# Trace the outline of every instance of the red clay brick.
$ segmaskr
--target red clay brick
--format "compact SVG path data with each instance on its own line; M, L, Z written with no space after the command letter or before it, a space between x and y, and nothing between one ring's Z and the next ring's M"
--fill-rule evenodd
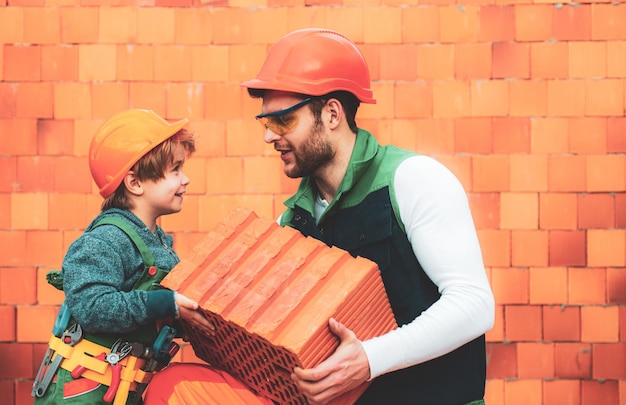
M542 381L539 379L513 379L505 381L505 404L510 405L518 405L537 404L541 402L541 387Z
M624 361L626 358L626 343L617 343L601 344L594 344L593 347L592 361L593 367L592 378L599 380L621 380L626 379L626 369L624 366Z
M523 379L541 379L554 377L554 344L548 343L518 343L517 347L518 353L518 378Z
M596 404L609 405L619 405L619 401L618 382L613 380L606 381L584 380L580 383L582 384L581 395L583 405L592 405Z
M581 342L592 342L596 343L601 342L617 342L619 339L619 328L618 324L619 316L619 311L618 307L614 305L610 306L604 306L597 305L593 306L585 306L581 307Z
M227 369L249 385L253 390L281 403L299 404L305 401L289 378L289 371L296 365L308 368L318 364L334 351L338 343L327 328L328 318L333 317L353 330L360 339L366 339L388 331L396 327L377 266L368 260L352 257L346 251L328 247L318 240L304 237L292 228L278 226L275 221L259 218L252 210L240 208L233 211L196 245L189 256L181 261L162 282L163 286L175 290L197 301L210 321L217 327L218 333L215 337L200 336L192 330L186 330L197 355L208 363ZM350 403L366 388L366 384L336 400L336 403ZM364 311L370 314L367 321L356 315Z
M541 306L533 305L522 306L514 305L505 307L505 336L508 341L513 341L517 342L526 341L537 341L542 339L542 310Z
M563 267L534 267L530 269L529 296L529 302L532 304L557 304L567 302L568 291L567 284L567 269Z
M591 193L587 194L582 194L577 196L578 204L578 228L612 228L615 224L615 197L608 193Z
M12 305L0 305L0 324L3 326L0 329L0 342L10 342L15 341L16 335L16 313L15 306ZM4 278L1 272L0 275L0 282L4 284ZM3 296L0 292L0 299L2 302L4 304Z
M19 378L26 379L34 377L32 368L33 354L32 344L18 343L0 343L0 351L3 355L0 364L0 380L10 378Z
M487 358L487 379L500 378L513 378L517 377L517 369L518 357L517 344L505 343L489 343L486 348Z
M14 380L4 379L0 379L0 397L8 404L14 404L15 402Z
M577 342L580 340L581 332L580 307L576 306L553 305L543 306L543 340L553 342Z
M581 404L581 384L579 380L543 380L543 405L554 405L558 404L579 405Z
M557 343L555 346L555 373L557 378L564 379L586 379L591 378L591 344L583 343Z
M586 263L586 231L562 231L557 230L549 232L549 266L584 266Z
M607 302L613 304L622 304L626 303L626 269L622 268L607 268Z

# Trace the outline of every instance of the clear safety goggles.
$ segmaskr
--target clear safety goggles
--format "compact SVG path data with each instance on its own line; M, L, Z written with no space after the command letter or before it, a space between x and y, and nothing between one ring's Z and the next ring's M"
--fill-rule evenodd
M290 107L282 110L264 114L260 114L255 117L263 126L278 135L283 135L294 129L298 122L298 118L295 112L300 108L309 103L315 98L309 97Z

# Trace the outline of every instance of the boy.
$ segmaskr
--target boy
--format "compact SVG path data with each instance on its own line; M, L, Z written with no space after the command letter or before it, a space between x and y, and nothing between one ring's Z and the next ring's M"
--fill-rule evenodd
M145 384L151 375L139 369L144 361L138 359L151 354L161 326L168 320L181 318L210 334L213 328L198 309L197 303L173 291L159 288L159 281L180 261L173 249L173 239L156 224L159 216L180 212L189 180L183 171L185 160L196 150L192 134L183 128L188 120L169 123L152 111L133 109L115 115L100 127L92 140L89 153L90 171L103 199L102 211L87 228L84 234L70 246L63 261L62 278L66 308L71 316L67 330L60 341L53 336L50 346L62 359L57 370L47 354L33 389L36 404L55 403L109 403L116 397L115 404L133 400L135 384Z

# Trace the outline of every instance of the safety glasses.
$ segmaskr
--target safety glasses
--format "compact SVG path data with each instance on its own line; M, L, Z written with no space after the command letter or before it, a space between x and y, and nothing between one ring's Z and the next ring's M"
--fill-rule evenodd
M309 97L290 107L282 110L264 114L260 114L255 117L263 126L278 135L283 135L294 129L298 122L298 118L295 111L312 101L314 97Z

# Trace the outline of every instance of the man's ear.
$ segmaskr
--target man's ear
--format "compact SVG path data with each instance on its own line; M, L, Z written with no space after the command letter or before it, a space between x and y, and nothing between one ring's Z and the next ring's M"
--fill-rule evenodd
M131 169L126 175L123 180L124 184L126 188L131 194L135 195L139 195L143 194L143 190L142 185L138 178L136 177L134 172Z
M341 103L337 99L331 98L327 102L324 108L329 115L329 119L328 124L331 129L337 128L341 121L344 119L343 114L343 107Z

